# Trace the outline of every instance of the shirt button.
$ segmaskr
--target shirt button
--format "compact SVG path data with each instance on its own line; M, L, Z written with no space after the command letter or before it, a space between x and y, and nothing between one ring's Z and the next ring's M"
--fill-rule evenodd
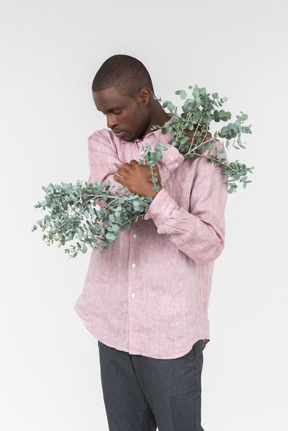
M135 294L134 291L131 295L132 298L135 298Z
M174 157L172 156L171 155L170 160L174 160Z
M136 239L137 237L137 235L135 234L133 234L133 238Z
M178 167L180 165L177 163L175 163L175 166Z
M136 266L137 265L133 263L132 266L132 268L135 268Z

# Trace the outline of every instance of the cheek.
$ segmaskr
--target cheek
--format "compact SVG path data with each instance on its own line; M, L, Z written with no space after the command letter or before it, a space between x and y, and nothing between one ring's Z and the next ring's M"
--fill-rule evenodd
M137 110L132 110L134 111L127 112L122 116L121 123L126 126L127 130L138 130L142 123L142 119L139 115L139 112L135 111Z

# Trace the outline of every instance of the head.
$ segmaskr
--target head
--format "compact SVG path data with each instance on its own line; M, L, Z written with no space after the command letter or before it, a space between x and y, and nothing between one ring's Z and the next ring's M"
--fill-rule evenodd
M107 126L118 136L126 141L132 141L143 136L152 125L151 120L155 100L153 97L154 93L153 86L150 75L144 65L138 59L125 55L114 55L105 61L98 71L93 81L92 88L94 102L98 110L103 112L107 118Z

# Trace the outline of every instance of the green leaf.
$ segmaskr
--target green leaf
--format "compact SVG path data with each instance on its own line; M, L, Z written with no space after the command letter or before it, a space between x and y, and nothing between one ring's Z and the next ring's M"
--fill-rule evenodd
M215 122L219 122L220 120L219 111L217 110L216 109L213 113L213 118Z
M154 185L152 188L153 191L158 192L160 191L160 187L158 185Z
M188 96L187 95L186 91L182 90L177 90L175 93L175 94L180 96L182 98L180 99L184 99Z
M156 144L155 146L155 150L160 150L161 152L162 148L162 145L160 144Z
M119 226L116 225L116 224L112 224L114 225L110 225L112 226L110 227L112 232L117 233L119 230Z
M200 94L198 86L195 85L192 93L195 100L197 97L199 100L199 94Z
M113 242L115 239L116 238L114 234L110 232L105 235L106 239L110 242Z

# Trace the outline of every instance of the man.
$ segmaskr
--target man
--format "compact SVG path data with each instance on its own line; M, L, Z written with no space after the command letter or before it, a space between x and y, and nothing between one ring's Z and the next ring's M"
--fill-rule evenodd
M201 157L187 161L171 143L169 134L162 135L160 130L150 132L153 125L163 125L171 119L155 98L152 82L148 72L141 62L131 56L117 55L105 61L95 76L92 87L94 101L98 110L106 116L108 128L94 133L89 139L90 182L108 181L132 192L154 198L144 219L133 224L131 230L121 232L119 238L103 256L92 252L83 292L74 307L90 332L98 339L102 386L109 427L110 431L155 431L157 426L161 431L182 431L201 430L201 390L202 350L209 337L209 326L207 311L214 260L220 255L224 245L224 213L227 191L227 185L219 167ZM162 143L168 150L163 153L163 158L157 167L158 181L161 190L157 193L152 190L151 175L148 167L138 164L142 147L146 142L154 148L157 143Z

